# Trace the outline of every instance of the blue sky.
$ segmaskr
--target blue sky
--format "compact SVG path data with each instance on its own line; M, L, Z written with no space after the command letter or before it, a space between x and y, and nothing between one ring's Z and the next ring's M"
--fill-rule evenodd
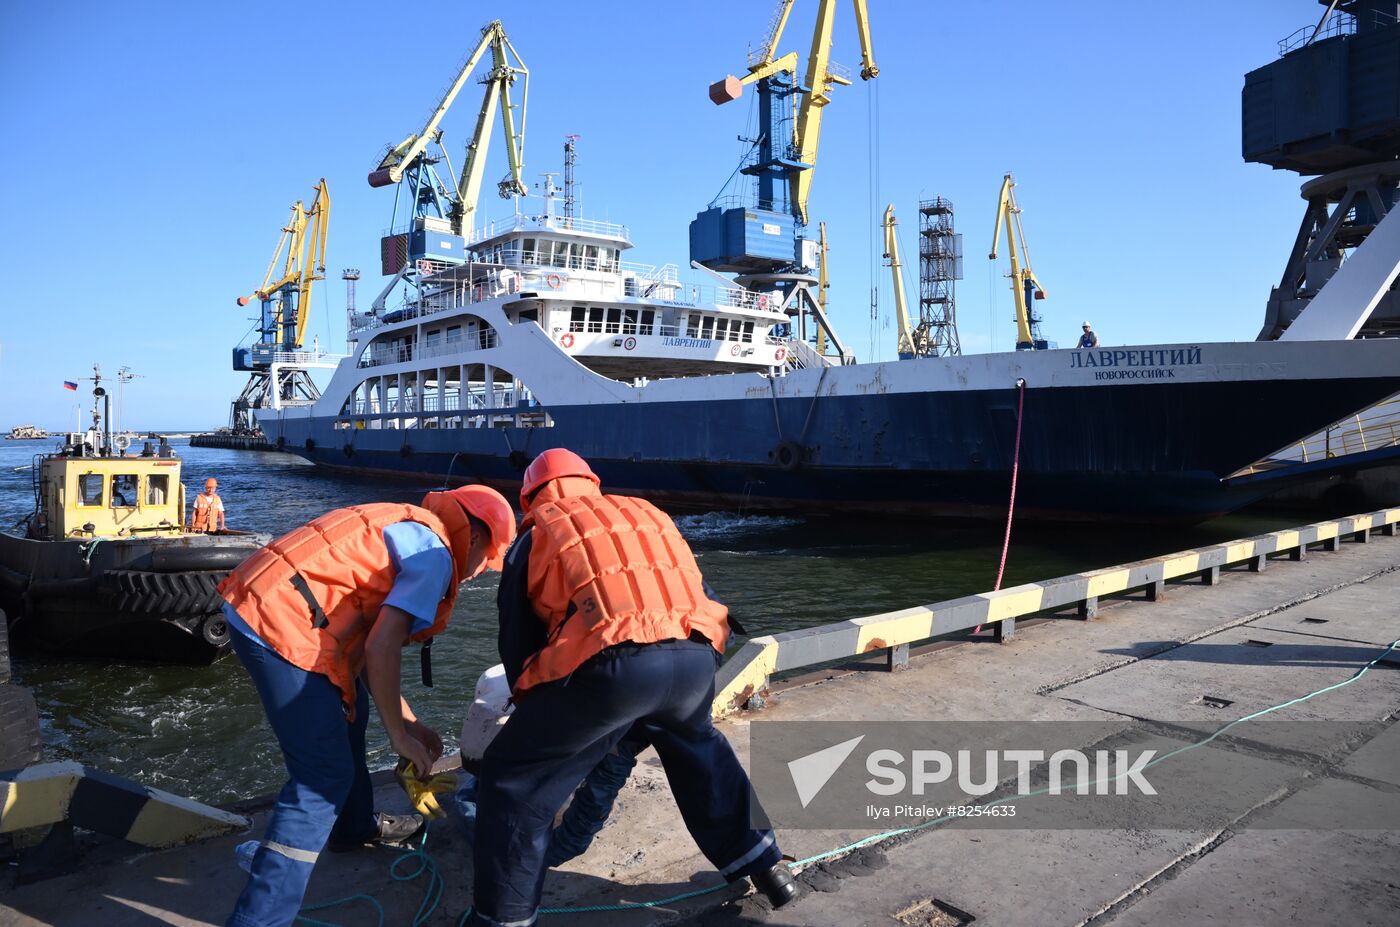
M717 108L706 99L707 83L743 69L747 48L760 42L774 4L768 0L580 4L553 0L436 4L416 21L407 7L356 2L3 4L0 10L0 135L9 165L1 195L0 426L32 421L55 429L72 420L73 396L60 381L127 365L145 377L128 388L124 424L138 429L221 425L244 377L230 370L230 350L248 331L250 315L233 301L259 285L289 205L326 176L333 201L326 281L314 297L311 333L339 350L344 344L344 266L362 268L361 302L377 291L378 238L390 221L393 193L364 182L384 144L416 131L486 22L499 16L531 71L526 172L560 171L562 137L577 133L583 212L631 226L635 261L687 264L687 223L719 191L739 159L749 99ZM1080 0L870 0L878 81L836 89L827 111L810 212L829 223L833 310L838 328L862 359L894 357L893 303L876 228L886 201L897 205L910 290L916 293L916 201L937 194L951 198L965 243L966 279L958 285L959 329L968 353L1010 349L1014 333L1004 263L989 280L987 255L1001 175L1014 170L1035 269L1047 291L1045 334L1067 345L1087 317L1107 344L1253 339L1301 218L1298 177L1240 160L1239 95L1245 72L1273 60L1279 39L1318 17L1322 7L1307 0L1241 0L1208 6ZM471 87L448 116L449 149L456 164L481 97ZM858 68L859 50L850 3L838 2L834 60ZM800 0L782 49L806 52L816 0ZM498 134L487 171L487 186L506 171ZM871 320L871 277L880 288L880 318ZM488 214L510 212L510 203L490 199Z

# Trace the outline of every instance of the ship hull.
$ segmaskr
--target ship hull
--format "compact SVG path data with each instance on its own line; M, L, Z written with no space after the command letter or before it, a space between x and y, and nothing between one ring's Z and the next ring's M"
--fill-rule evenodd
M1005 515L1013 464L1017 465L1017 517L1068 520L1198 521L1236 509L1278 488L1231 484L1230 474L1400 388L1400 344L1321 344L1313 354L1321 369L1304 371L1305 354L1295 346L1248 344L1181 349L1181 358L1206 358L1195 366L1166 364L1140 379L1084 368L1084 352L1047 352L862 365L769 380L750 376L742 393L721 385L731 377L709 377L709 398L697 399L693 382L640 401L548 403L553 427L391 427L429 419L393 417L377 421L318 414L261 418L271 441L320 465L339 470L409 476L431 484L471 480L511 490L532 456L549 447L569 447L590 460L608 489L678 506L778 512L961 516ZM1171 360L1174 348L1167 346L1132 352ZM929 389L907 381L921 364L928 373ZM1021 395L1018 376L1030 382Z

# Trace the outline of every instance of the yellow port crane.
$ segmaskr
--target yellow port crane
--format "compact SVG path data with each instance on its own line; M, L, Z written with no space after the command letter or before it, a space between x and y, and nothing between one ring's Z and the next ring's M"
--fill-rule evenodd
M467 236L477 206L496 109L500 108L510 174L497 185L502 199L527 193L523 177L524 133L529 71L509 40L499 19L482 28L482 39L466 60L422 129L388 150L368 179L372 188L392 185L408 179L419 215L431 205L441 218L449 218L453 234ZM428 144L436 143L445 160L446 152L442 145L442 120L487 50L491 52L491 66L484 79L485 91L472 139L467 143L464 166L453 190L449 191L431 167L439 159L428 154ZM518 77L523 80L519 107L512 102L511 89ZM446 160L449 177L452 165Z
M829 103L832 85L851 85L847 72L830 61L836 0L820 0L808 59L802 98L792 132L790 157L777 156L787 170L790 200L795 215L803 225L808 221L807 206L818 149L824 107ZM796 0L782 0L773 18L761 54L751 56L747 74L741 79L731 75L710 86L710 97L717 105L740 98L743 86L770 78L781 72L788 72L795 85L799 58L796 52L774 57ZM879 74L872 48L866 0L853 0L862 54L861 79L870 80ZM790 140L767 140L786 147Z
M237 301L242 307L257 299L262 304L254 328L256 338L251 345L236 346L233 352L233 370L250 372L248 382L232 405L230 424L235 434L256 434L255 410L280 407L284 401L314 402L321 394L307 372L309 368L330 366L319 351L303 352L314 281L325 279L325 254L329 222L330 198L326 181L323 177L315 187L315 194L308 207L299 199L291 208L290 221L285 225L261 285L251 296L240 296Z
M997 243L1001 230L1005 225L1007 247L1010 263L1010 277L1016 311L1017 331L1016 350L1036 350L1048 348L1048 343L1041 337L1039 326L1041 318L1034 313L1033 301L1044 299L1046 294L1032 270L1021 221L1021 210L1016 201L1014 190L1016 183L1009 171L1004 177L999 196L990 260L997 260Z
M326 242L328 230L330 199L326 181L323 177L314 188L315 194L308 207L300 200L291 206L290 220L284 227L261 286L250 296L239 296L237 304L244 307L257 298L264 304L259 326L260 341L257 346L279 351L294 351L303 346L313 285L315 281L324 279ZM279 277L274 278L285 246L286 252Z
M901 359L908 359L918 356L926 356L929 352L927 332L922 325L917 329L911 325L907 304L902 265L897 238L897 221L895 217L893 204L888 204L883 219L885 251L884 256L888 261L891 272L896 317L898 325L897 356Z

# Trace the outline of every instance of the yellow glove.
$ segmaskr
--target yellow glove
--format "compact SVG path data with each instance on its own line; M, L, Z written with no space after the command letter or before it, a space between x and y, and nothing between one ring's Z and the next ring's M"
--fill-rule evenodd
M425 780L418 778L414 764L406 759L400 759L395 769L395 775L400 785L408 796L415 810L429 819L439 819L445 817L446 813L440 806L436 798L436 794L447 794L453 792L457 786L456 774L448 770L438 773Z

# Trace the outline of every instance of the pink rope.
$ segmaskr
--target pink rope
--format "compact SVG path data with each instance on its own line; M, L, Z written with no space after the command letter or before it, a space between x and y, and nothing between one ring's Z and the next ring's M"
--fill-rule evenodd
M1005 532L999 567L993 591L999 591L1001 587L1008 555L1015 504L1018 477L1024 403L1025 380L1017 378L1018 404L1016 435L1014 447L1010 494ZM974 634L980 633L983 626L979 624L974 630Z

